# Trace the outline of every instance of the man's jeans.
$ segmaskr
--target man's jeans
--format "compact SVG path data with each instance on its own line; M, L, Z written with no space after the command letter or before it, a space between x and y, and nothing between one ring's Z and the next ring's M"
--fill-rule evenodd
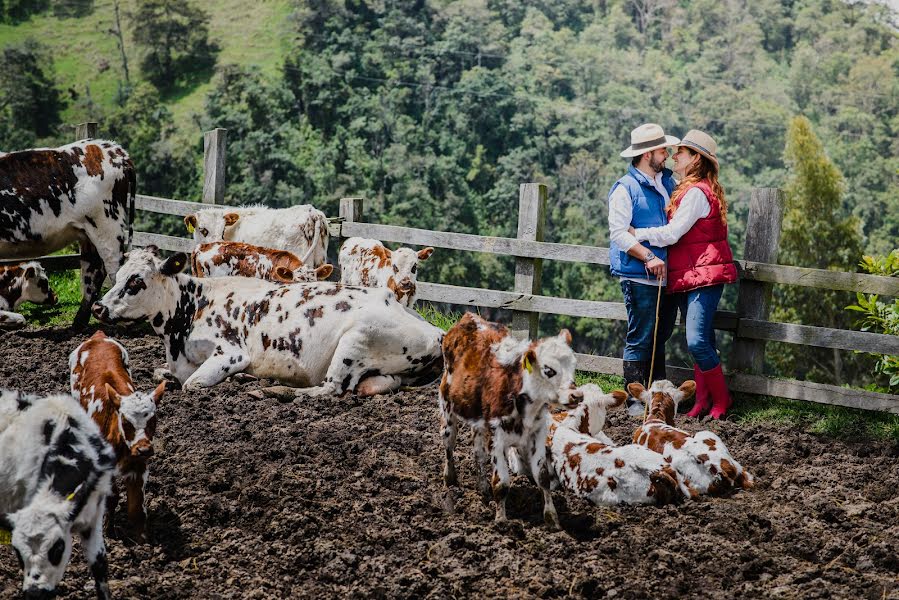
M718 356L714 330L712 324L717 307L723 291L723 285L715 285L672 295L679 307L685 324L687 344L689 350L694 360L702 371L708 371L719 365L720 361Z
M624 297L628 320L628 329L623 357L624 361L636 361L651 362L653 343L652 341L659 287L652 285L646 285L627 280L620 282ZM662 291L659 312L659 322L656 347L656 364L664 364L665 356L664 345L672 334L677 314L677 307L675 297Z

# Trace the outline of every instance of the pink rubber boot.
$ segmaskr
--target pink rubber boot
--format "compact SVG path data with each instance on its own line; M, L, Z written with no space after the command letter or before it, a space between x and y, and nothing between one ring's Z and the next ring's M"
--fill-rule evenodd
M703 376L712 404L712 408L710 412L710 416L715 419L720 419L724 417L727 410L732 406L732 398L728 390L725 378L720 364L713 369L703 372Z
M703 377L703 373L697 364L694 364L694 379L696 383L695 400L693 408L685 415L690 418L700 418L710 409L711 405L707 386Z

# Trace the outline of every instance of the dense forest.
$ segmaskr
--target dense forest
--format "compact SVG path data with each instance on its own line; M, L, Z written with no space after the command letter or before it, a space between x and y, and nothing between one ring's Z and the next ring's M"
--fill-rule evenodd
M340 196L364 196L369 221L488 235L515 235L519 183L537 180L549 184L547 241L607 246L606 193L628 164L617 155L628 143L631 128L654 121L676 136L696 127L716 136L728 200L731 243L740 256L751 188L782 187L788 196L781 264L856 271L865 254L884 261L899 240L899 53L896 12L878 2L831 0L371 0L295 0L287 25L293 33L276 76L248 64L220 61L203 3L193 0L146 0L121 10L117 0L101 19L117 37L119 50L107 59L120 74L119 90L111 106L79 103L78 120L100 120L102 133L123 143L135 158L142 193L195 200L200 190L201 129L228 128L227 202L282 206L310 202L334 215ZM3 47L0 69L0 145L5 150L60 143L72 138L60 115L76 98L55 79L58 61L38 39ZM841 384L888 386L884 358L821 350L797 355L797 347L771 344L768 369L775 374ZM511 290L513 272L511 259L441 250L427 263L422 280ZM776 288L774 319L850 329L861 316L844 308L858 301L853 295ZM620 288L603 267L546 262L543 281L545 294L584 299L620 300ZM540 328L572 327L580 351L620 356L624 324L544 316ZM14 24L52 10L79 14L99 10L90 0L4 1L2 18ZM190 133L173 128L170 110L181 90L208 80L213 85ZM734 292L729 290L722 307L733 309ZM730 346L728 336L720 333L722 352Z

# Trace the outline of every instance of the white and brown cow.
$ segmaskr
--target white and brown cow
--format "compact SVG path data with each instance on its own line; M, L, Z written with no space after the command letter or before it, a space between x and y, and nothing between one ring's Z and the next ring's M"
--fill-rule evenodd
M428 247L416 252L410 248L402 247L392 251L388 249L378 240L354 237L348 239L341 248L338 259L341 275L341 283L348 285L357 285L367 287L382 287L390 289L401 304L412 307L416 298L417 267L419 261L427 260L433 252L434 248Z
M144 497L149 471L147 461L153 454L152 440L156 429L156 407L165 390L165 381L151 393L138 392L134 388L126 350L119 342L106 336L102 331L97 331L91 338L77 347L69 356L70 384L72 393L96 423L116 454L118 472L126 488L128 516L138 541L144 541L146 514ZM120 497L114 481L107 508L107 534L112 533L115 511Z
M15 265L5 266L0 265L0 329L20 327L25 326L25 318L20 314L14 312L22 302L28 301L37 304L47 304L54 305L58 299L49 286L49 281L43 267L35 261Z
M584 395L583 401L560 421L551 436L551 456L555 475L565 488L596 505L639 504L653 503L659 505L680 502L690 494L680 475L660 455L637 444L617 446L603 432L608 408L622 406L628 395L620 390L605 395L595 384L587 384L579 388Z
M121 146L109 141L84 140L54 149L34 149L0 155L0 258L32 258L52 253L74 242L80 243L82 304L75 318L75 326L87 325L92 303L99 298L101 287L107 275L114 281L130 244L136 188L135 170L129 156Z
M683 478L694 494L725 495L736 489L750 489L753 485L753 477L732 456L719 436L709 431L700 431L692 434L674 427L674 419L679 402L692 396L695 392L695 382L691 380L685 381L679 388L667 380L654 382L648 391L640 383L632 383L627 387L631 395L649 405L648 416L643 425L634 432L633 439L635 443L640 444L661 455Z
M285 284L238 277L197 279L181 272L189 258L182 252L162 261L152 247L130 251L119 282L94 306L94 313L101 322L149 320L155 331L163 337L169 369L187 390L212 386L241 371L301 387L291 394L339 394L354 390L361 395L371 395L407 385L423 385L438 378L442 365L440 343L443 332L397 302L389 291L348 287L329 282Z
M573 407L582 396L574 386L575 356L570 346L571 337L567 330L561 330L560 335L535 341L519 340L511 336L507 328L467 312L447 333L443 341L444 372L439 389L441 433L445 449L444 481L448 487L458 485L453 454L460 422L466 422L474 430L474 453L479 489L486 500L493 499L496 504L495 520L501 521L506 519L505 502L509 487L509 467L506 454L513 448L543 492L545 522L552 528L559 529L559 520L550 494L551 470L546 449L546 439L549 422L549 406Z
M197 277L214 277L235 276L252 277L285 283L318 281L327 279L333 271L333 266L327 263L315 268L305 265L301 259L289 251L272 249L239 242L217 242L198 245L192 252L191 261L193 274Z
M109 599L108 568L102 527L106 501L115 469L115 457L112 449L102 438L97 426L86 414L78 402L68 395L53 395L43 398L0 389L0 529L11 531L11 544L23 573L23 591L26 598L51 598L63 576L71 555L73 533L80 536L82 549L95 583L96 596L101 599Z
M287 250L299 256L304 264L314 267L322 266L326 261L329 238L327 219L323 212L308 204L279 209L262 206L222 207L204 209L185 217L184 222L198 244L222 241L238 241L270 248Z

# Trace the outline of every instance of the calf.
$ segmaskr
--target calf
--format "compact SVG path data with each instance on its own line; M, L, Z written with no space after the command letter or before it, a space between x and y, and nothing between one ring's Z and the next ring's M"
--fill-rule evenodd
M557 424L550 441L552 462L555 474L564 487L596 505L639 504L653 503L660 505L680 502L689 492L682 478L660 455L636 444L617 446L602 432L608 408L622 406L628 395L621 390L605 395L595 384L588 384L580 387L584 395L584 401Z
M550 492L551 477L545 442L550 419L548 405L574 407L582 396L574 384L575 357L570 345L571 337L567 330L562 330L559 335L537 341L519 340L511 336L506 327L468 313L447 332L442 343L445 367L438 394L441 423L441 433L445 448L444 480L447 486L458 485L453 456L460 421L468 423L474 431L474 454L480 489L486 500L492 497L496 504L495 520L501 521L506 519L505 501L509 486L508 453L513 447L543 492L545 521L552 528L558 529L559 522ZM492 462L492 477L488 479L488 462Z
M148 474L147 460L153 453L152 439L156 428L156 407L165 390L165 381L150 394L135 391L130 372L127 350L118 342L106 336L102 331L97 331L90 339L77 347L69 356L70 384L72 393L96 423L116 454L118 471L124 482L127 495L128 516L138 541L144 541L146 517L144 495ZM107 534L112 534L115 511L120 497L114 481L107 505Z
M309 204L280 209L274 209L262 206L208 208L186 216L184 222L198 244L221 241L238 241L266 247L287 250L301 257L303 264L318 267L325 263L329 238L327 219L324 213Z
M372 395L407 385L423 385L438 378L442 365L440 346L442 331L396 302L390 291L348 287L329 282L287 284L237 277L198 279L182 273L188 257L179 252L163 262L153 247L131 251L121 278L95 306L95 316L106 323L148 319L156 332L163 337L169 369L186 390L212 386L239 372L303 387L290 393L320 395L355 391L361 395Z
M731 455L722 440L711 431L700 431L693 434L673 427L678 402L695 394L695 383L691 380L684 382L678 389L670 381L662 380L653 383L648 391L640 383L632 383L627 387L631 395L649 405L648 416L643 425L633 433L634 442L662 455L682 476L693 494L724 495L735 489L750 489L753 485L753 477Z
M393 292L400 303L410 307L414 305L416 294L417 266L419 261L427 260L434 248L428 247L417 252L405 247L390 251L378 240L354 237L348 239L341 248L338 259L338 263L341 271L341 283L369 287L386 287Z
M131 241L136 185L135 169L129 156L121 146L109 141L84 140L54 149L34 149L0 155L0 258L31 258L52 253L74 242L80 243L82 301L74 321L76 326L84 326L89 321L91 304L99 298L102 285L107 275L114 281Z
M324 264L316 268L308 267L294 254L285 250L277 250L239 242L217 242L198 245L194 250L191 257L192 270L195 277L214 277L235 276L252 277L285 283L318 281L327 279L333 271L333 265Z
M25 325L25 318L20 314L13 312L23 302L28 301L38 304L54 304L58 301L56 295L50 290L48 278L42 266L35 261L12 266L0 266L0 328L11 327L20 327Z
M82 549L95 583L96 596L101 599L109 599L108 569L102 527L105 505L115 467L114 452L103 439L96 425L70 395L57 395L41 398L7 390L0 390L0 529L11 531L11 543L23 573L23 592L27 598L51 598L62 577L71 556L73 533L80 535Z

